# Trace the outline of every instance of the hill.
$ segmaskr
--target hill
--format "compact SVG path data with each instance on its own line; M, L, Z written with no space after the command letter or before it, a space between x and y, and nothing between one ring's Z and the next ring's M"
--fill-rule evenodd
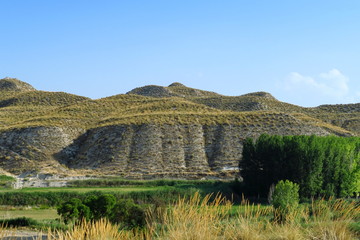
M0 80L0 91L3 92L17 92L32 91L37 90L34 88L29 84L21 81L15 78L11 78L7 77L5 78Z
M286 135L324 135L333 134L341 136L351 136L360 134L360 125L359 104L347 105L325 105L314 108L306 108L278 101L270 93L258 92L233 97L187 87L177 82L165 87L151 85L137 88L127 93L95 100L66 93L38 91L30 85L19 80L9 78L0 80L0 166L1 170L16 174L27 172L53 174L59 175L110 174L136 178L159 177L198 178L224 178L233 177L237 172L238 163L241 159L242 143L246 137L256 137L263 133Z

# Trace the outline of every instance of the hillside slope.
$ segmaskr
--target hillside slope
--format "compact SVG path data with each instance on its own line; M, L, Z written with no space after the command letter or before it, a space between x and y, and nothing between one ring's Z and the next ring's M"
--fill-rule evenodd
M127 93L95 100L71 94L39 91L18 79L0 79L0 170L16 174L27 172L46 173L61 175L88 174L114 174L126 177L141 178L149 177L210 178L224 178L233 177L237 172L238 163L241 159L242 143L246 137L257 137L263 133L286 135L306 134L350 136L359 134L359 114L358 105L326 105L315 108L305 108L278 101L268 93L260 92L234 97L225 96L212 92L189 88L179 83L174 83L167 87L155 86L147 86L135 89Z

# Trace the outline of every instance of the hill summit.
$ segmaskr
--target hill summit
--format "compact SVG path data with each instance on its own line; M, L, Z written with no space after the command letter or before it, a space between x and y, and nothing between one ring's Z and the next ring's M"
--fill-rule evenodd
M188 87L178 82L175 82L166 87L154 85L149 85L142 87L136 88L128 92L127 94L134 94L146 96L156 97L160 98L165 97L204 97L217 96L221 96L221 95L213 92L196 89Z
M24 91L22 92L28 91L32 91L36 90L34 87L27 83L19 80L15 78L5 77L7 78L0 79L0 91Z

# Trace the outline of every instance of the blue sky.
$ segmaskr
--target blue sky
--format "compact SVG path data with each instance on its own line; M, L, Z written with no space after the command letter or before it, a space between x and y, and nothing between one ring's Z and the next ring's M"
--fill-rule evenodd
M275 0L202 1L192 0L113 1L71 0L52 1L44 0L0 0L0 77L14 77L29 83L39 90L67 92L89 97L94 99L127 92L136 87L152 84L166 86L174 82L180 82L190 87L213 91L226 95L239 95L256 91L266 91L272 93L279 100L303 106L316 106L322 104L351 103L360 102L360 0L339 1Z

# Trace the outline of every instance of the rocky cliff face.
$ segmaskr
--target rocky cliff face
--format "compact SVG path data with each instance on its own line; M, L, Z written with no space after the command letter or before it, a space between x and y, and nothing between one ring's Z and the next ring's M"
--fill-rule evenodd
M238 172L237 167L241 156L243 140L247 137L258 137L263 130L255 126L250 130L248 126L234 125L200 125L196 124L184 125L165 125L144 124L140 125L122 125L101 127L85 131L81 129L53 127L41 127L11 130L0 133L1 168L16 174L29 171L67 175L76 171L69 171L74 168L78 173L85 172L90 173L113 174L135 178L164 176L185 178L189 176L193 178L206 176L211 177L232 177ZM269 131L273 134L311 134L315 132L319 135L325 135L329 133L320 128L303 128L299 125L291 129L285 128L275 128Z
M181 177L194 176L233 177L237 172L239 162L242 152L242 142L247 137L257 137L262 133L262 129L254 127L250 130L247 126L235 125L200 125L196 124L186 125L162 125L144 124L142 125L124 125L103 127L89 130L71 145L63 150L69 168L99 170L112 174L118 174L130 177L158 176ZM268 131L272 134L311 134L326 135L330 133L320 128L302 128L300 124L291 128L275 128Z
M72 141L85 131L83 129L56 127L29 127L31 128L13 129L0 132L0 167L1 167L13 173L20 173L28 171L51 172L58 173L61 160L58 155L62 150L72 143Z
M358 105L325 106L309 109L280 102L267 93L259 92L237 97L226 97L215 93L189 88L176 82L167 87L151 86L135 89L128 95L119 95L97 100L93 100L65 93L53 93L38 91L27 84L15 79L2 79L0 84L0 171L23 175L27 173L66 175L117 175L136 178L161 177L192 178L233 178L238 172L238 165L241 158L243 140L248 137L257 137L263 133L282 135L323 135L334 134L342 136L354 136L353 130L359 131ZM345 126L349 131L344 130L341 126Z

